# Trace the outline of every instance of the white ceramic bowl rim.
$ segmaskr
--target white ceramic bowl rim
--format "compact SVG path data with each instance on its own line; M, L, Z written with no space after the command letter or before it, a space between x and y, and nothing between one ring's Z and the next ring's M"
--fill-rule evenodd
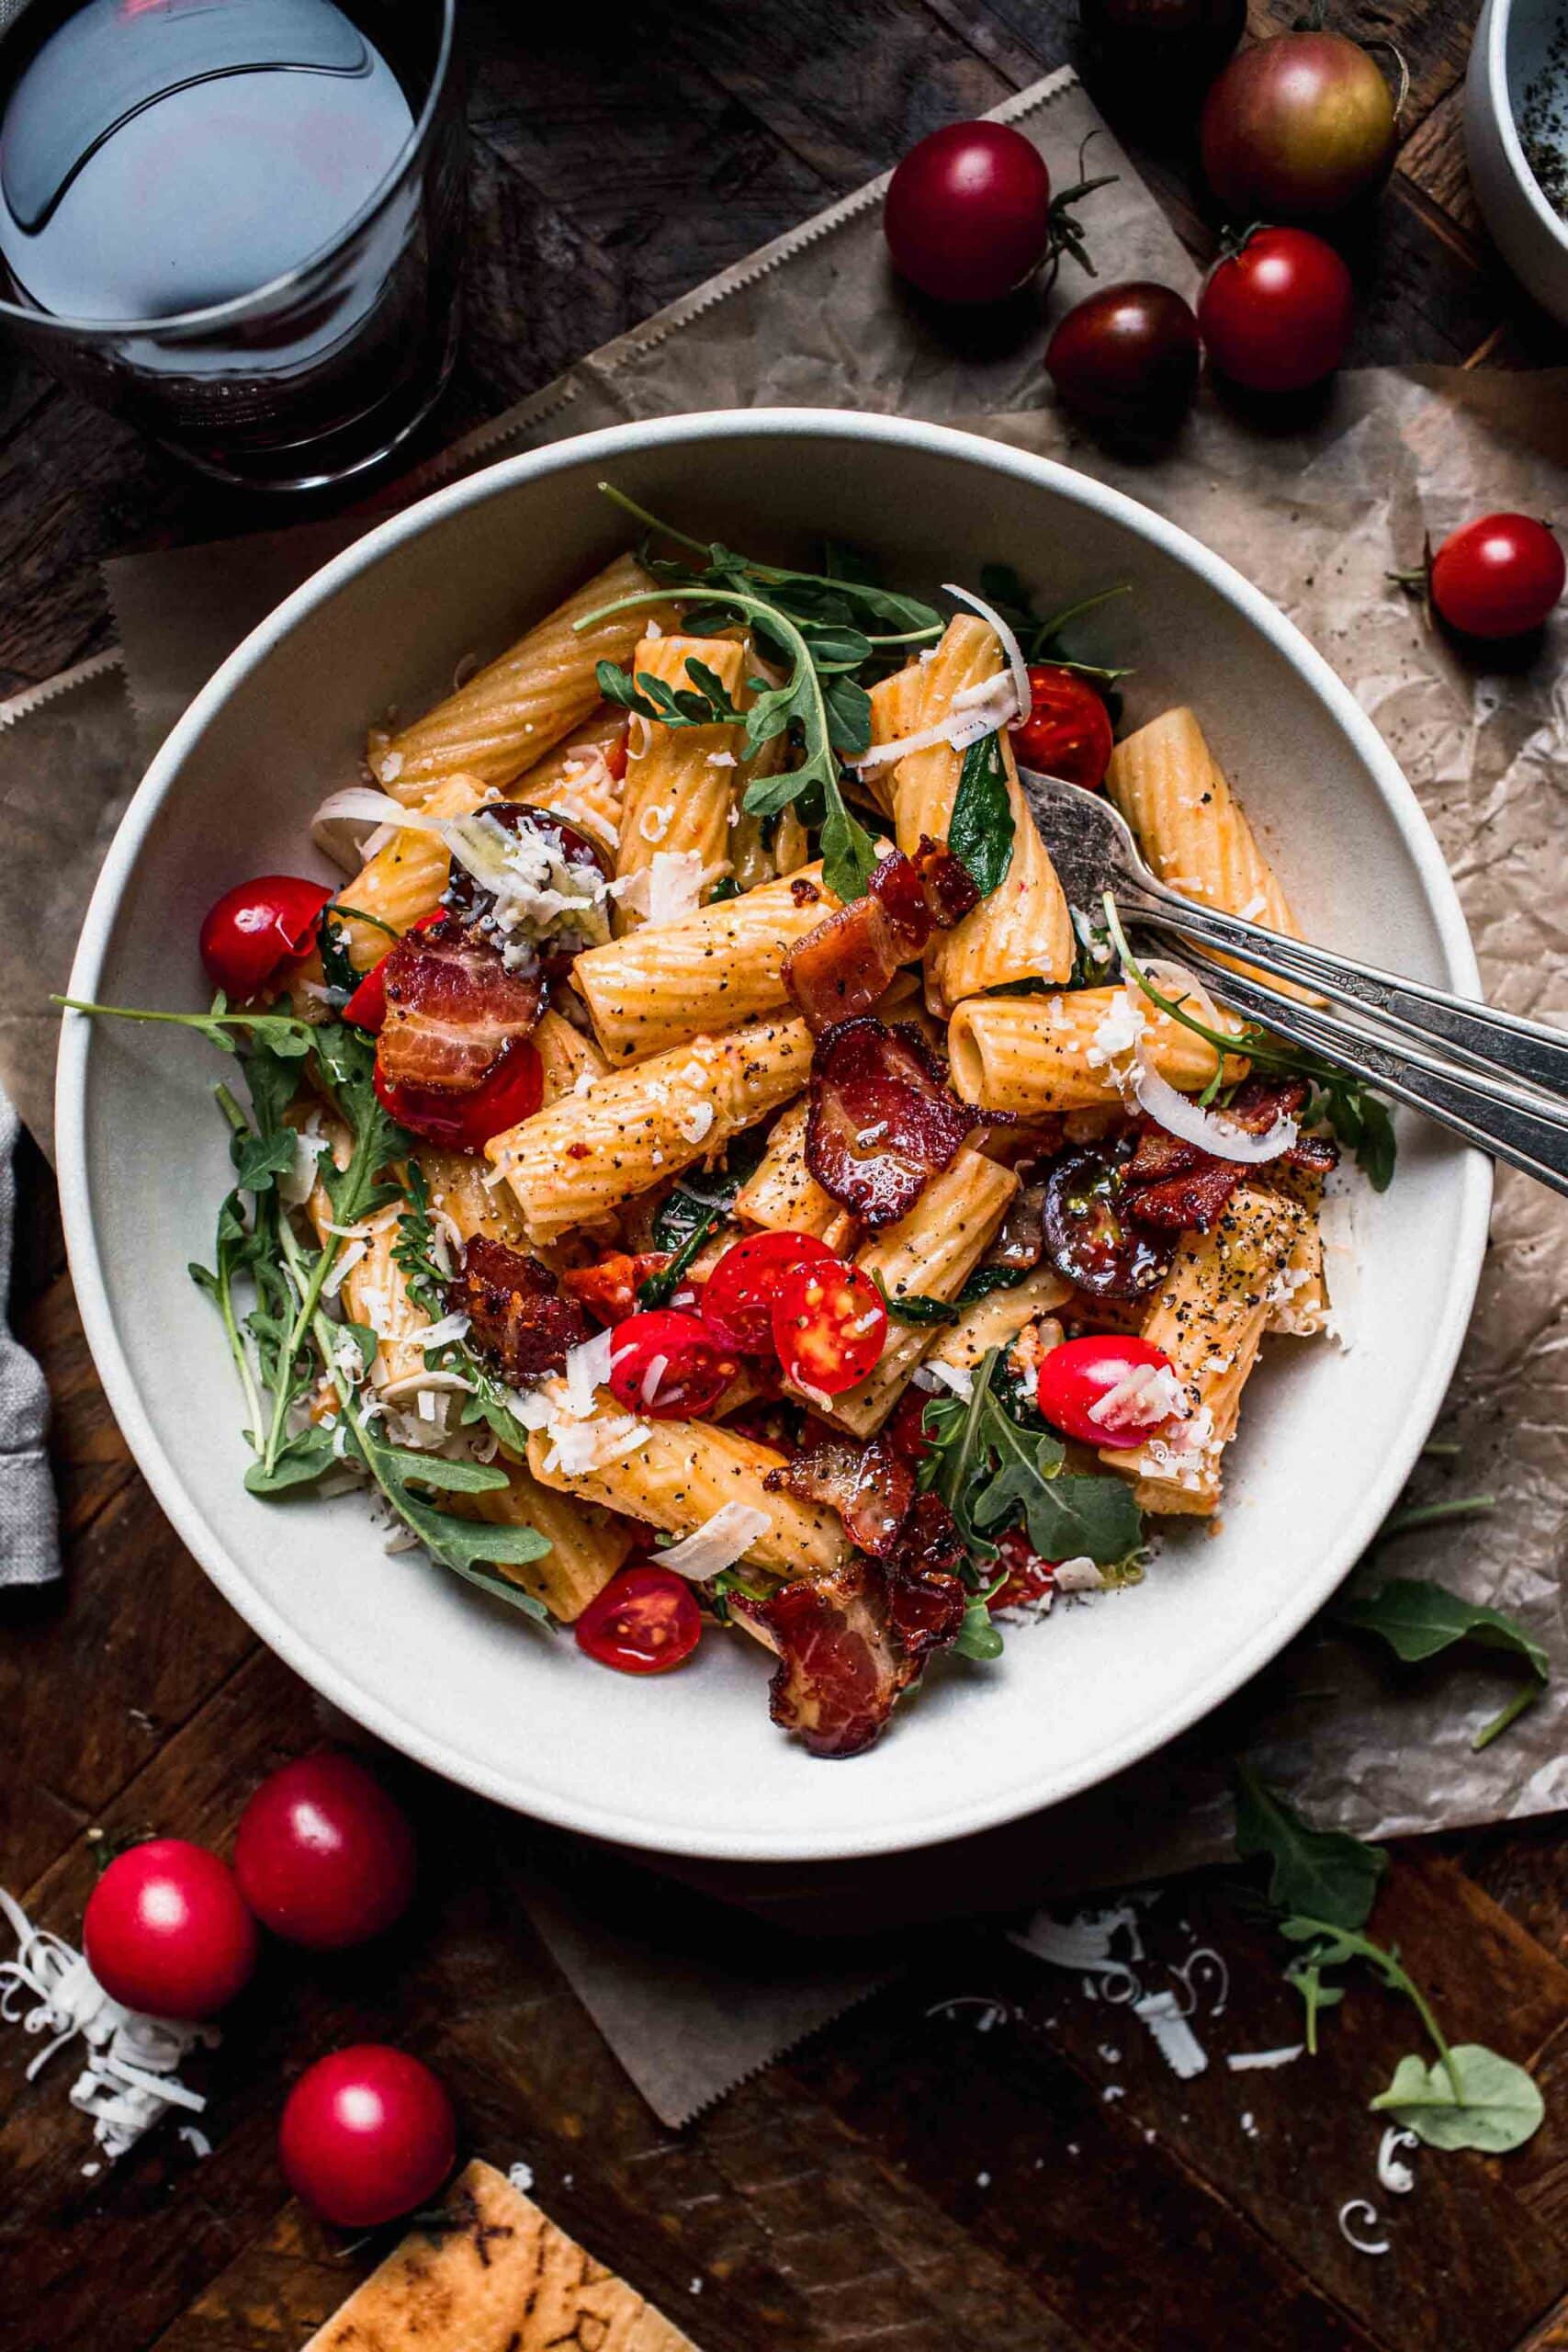
M1549 204L1523 149L1513 106L1508 72L1508 46L1514 0L1493 0L1486 33L1485 71L1487 96L1507 164L1534 216L1568 260L1568 222Z
M1362 1493L1337 1554L1277 1617L1175 1702L1086 1761L1082 1768L1032 1780L1025 1770L1002 1798L958 1799L897 1835L840 1829L780 1838L681 1828L649 1838L645 1818L548 1792L535 1804L519 1791L525 1773L504 1774L408 1725L397 1712L279 1618L198 1509L153 1430L119 1343L90 1218L86 1125L88 1062L95 1023L66 1017L56 1085L60 1178L71 1269L89 1344L114 1413L158 1501L186 1546L255 1633L332 1703L414 1759L487 1797L606 1840L702 1858L767 1861L822 1860L917 1849L993 1826L1071 1796L1138 1761L1214 1708L1270 1660L1328 1598L1384 1519L1438 1409L1465 1335L1485 1245L1492 1185L1491 1163L1474 1152L1461 1155L1458 1238L1425 1375L1408 1392L1385 1476ZM94 999L120 899L150 830L192 746L237 684L338 587L434 521L479 503L515 482L649 448L749 436L761 442L846 437L930 452L1042 487L1117 522L1195 571L1281 652L1327 707L1371 775L1422 885L1454 989L1479 996L1479 973L1456 891L1413 790L1353 696L1295 628L1230 565L1141 503L1070 469L945 426L846 410L755 408L631 422L512 458L438 492L376 528L297 588L226 660L174 729L129 805L92 896L72 973L70 994Z

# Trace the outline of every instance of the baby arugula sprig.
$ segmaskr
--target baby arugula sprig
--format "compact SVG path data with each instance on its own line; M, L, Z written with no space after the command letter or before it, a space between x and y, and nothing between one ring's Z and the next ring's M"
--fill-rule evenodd
M1544 2103L1537 2085L1523 2068L1479 2044L1450 2044L1428 1999L1404 1969L1394 1948L1376 1943L1364 1931L1388 1866L1387 1852L1338 1829L1317 1830L1244 1761L1233 1768L1236 1853L1242 1860L1267 1860L1269 1868L1266 1902L1293 1955L1284 1973L1305 2003L1307 2048L1315 2055L1321 2013L1343 2001L1346 1987L1325 1973L1359 1960L1370 1966L1383 1984L1411 2001L1437 2054L1430 2064L1416 2054L1402 2059L1388 2087L1369 2104L1434 2147L1505 2154L1529 2140L1544 2118Z
M864 753L871 742L871 699L860 674L898 648L935 641L944 626L934 608L871 580L857 560L834 550L832 571L810 573L767 564L679 531L652 515L607 482L599 488L653 537L691 551L699 564L656 556L646 542L641 559L660 588L607 604L574 624L579 631L618 611L680 601L690 631L705 635L744 616L761 653L784 668L783 683L749 679L753 698L745 713L745 757L751 760L787 729L795 731L802 757L785 773L752 779L743 805L756 816L773 816L802 798L821 809L821 845L827 887L846 902L863 896L876 859L876 842L848 808L840 780L840 763ZM687 663L692 687L657 692L659 682L600 664L600 686L609 698L670 724L699 724L741 718L711 672L701 677Z
M218 1308L246 1406L246 1438L255 1456L243 1481L252 1493L274 1497L310 1485L344 1464L359 1466L379 1489L392 1515L420 1541L436 1562L538 1621L550 1622L541 1604L491 1567L525 1564L548 1551L547 1540L526 1526L491 1526L441 1510L434 1494L472 1495L506 1487L504 1469L396 1445L384 1433L362 1392L379 1344L369 1326L333 1319L323 1305L344 1244L344 1232L328 1232L313 1250L297 1234L277 1185L296 1166L299 1146L287 1114L307 1080L347 1130L348 1152L342 1165L325 1149L317 1161L335 1227L351 1228L403 1196L389 1171L411 1151L412 1139L381 1105L373 1085L374 1041L344 1023L307 1023L283 1006L268 1013L232 1012L220 993L208 1012L185 1014L55 1000L80 1013L187 1026L238 1060L251 1102L248 1113L227 1083L216 1091L229 1129L236 1182L219 1210L213 1265L191 1265L191 1275ZM490 1420L518 1452L526 1442L487 1375L474 1378L466 1418ZM334 1413L289 1426L324 1377L334 1395ZM433 1290L419 1302L441 1317L446 1305ZM429 1217L411 1163L417 1213Z

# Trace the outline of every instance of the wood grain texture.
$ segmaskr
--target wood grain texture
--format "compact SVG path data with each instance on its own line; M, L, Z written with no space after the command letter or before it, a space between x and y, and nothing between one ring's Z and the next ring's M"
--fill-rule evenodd
M1450 2024L1531 2063L1548 2091L1548 2129L1509 2160L1420 2153L1409 2200L1379 2191L1371 2096L1415 2041L1408 2009L1365 1984L1326 2022L1318 2060L1234 2075L1224 2056L1292 2042L1301 2029L1275 1942L1218 1879L1176 1889L1147 1916L1153 1977L1202 1941L1224 1952L1233 1982L1224 2012L1199 2004L1209 2070L1179 2082L1139 2024L985 1930L925 1931L913 1973L676 2135L646 2110L527 1922L525 1897L540 1834L392 1760L386 1766L422 1830L424 1879L411 1919L371 1955L321 1961L271 1947L218 2052L199 2062L214 2154L199 2164L171 2132L91 2179L88 2126L63 2098L68 2056L29 2086L25 2040L0 2033L0 2352L294 2352L387 2247L386 2234L355 2249L288 2199L273 2151L286 2086L321 2050L355 2038L398 2040L431 2058L455 2090L468 2147L502 2165L525 2158L544 2208L712 2352L965 2352L977 2344L1053 2352L1568 2352L1568 1872L1560 1826L1546 1821L1431 1842L1401 1855L1378 1917ZM592 16L466 0L473 150L467 323L457 374L416 456L534 390L575 357L893 162L912 139L1073 59L1195 255L1212 255L1218 225L1193 169L1191 127L1163 107L1134 113L1117 71L1084 58L1073 0L779 0L766 12L610 0ZM156 1826L227 1845L247 1794L269 1767L343 1728L229 1611L164 1523L111 1422L81 1339L48 1175L23 1153L17 1313L50 1372L70 1576L61 1595L0 1599L0 1878L42 1922L74 1934L95 1868L89 1829ZM9 355L0 368L0 690L43 677L107 640L99 559L132 548L224 537L276 519L272 506L215 492ZM1347 0L1345 28L1399 41L1413 72L1397 173L1374 228L1348 242L1362 296L1353 358L1532 364L1568 356L1568 342L1507 282L1475 217L1463 168L1460 93L1473 0ZM1380 2201L1391 2255L1352 2253L1336 2217L1354 2195ZM1254 0L1255 34L1288 26L1300 0Z

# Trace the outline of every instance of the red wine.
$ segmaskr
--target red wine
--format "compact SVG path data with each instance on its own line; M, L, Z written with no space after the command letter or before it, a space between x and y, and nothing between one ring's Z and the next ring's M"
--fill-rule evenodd
M0 118L0 250L21 299L53 315L101 322L168 317L240 298L285 275L333 243L385 181L413 130L413 115L397 74L363 29L330 0L91 0L70 15L52 10L24 63L13 64L14 43L28 38L36 8L0 51L14 74Z

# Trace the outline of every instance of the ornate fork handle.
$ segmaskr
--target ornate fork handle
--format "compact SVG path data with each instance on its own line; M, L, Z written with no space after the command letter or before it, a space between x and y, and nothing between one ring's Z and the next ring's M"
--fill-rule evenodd
M1236 916L1198 905L1159 885L1118 870L1116 895L1139 920L1212 950L1243 955L1249 964L1291 982L1363 1006L1387 1026L1414 1039L1432 1040L1450 1053L1543 1089L1568 1106L1568 1036L1562 1032L1273 933ZM1272 996L1265 1017L1278 1026Z

